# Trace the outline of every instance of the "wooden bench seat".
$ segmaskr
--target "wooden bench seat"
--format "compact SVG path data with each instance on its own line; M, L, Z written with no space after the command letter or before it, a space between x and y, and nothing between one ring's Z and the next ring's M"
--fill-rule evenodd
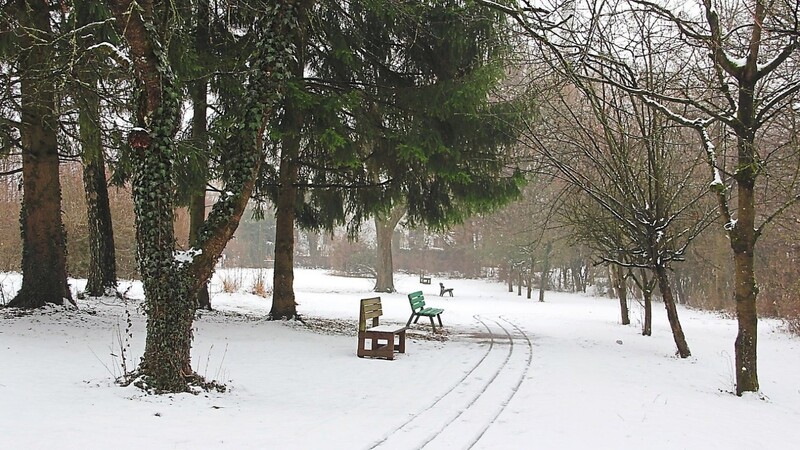
M378 320L382 315L382 307L380 297L361 299L360 309L357 356L362 357L368 356L384 358L390 360L394 359L394 352L405 353L406 326L380 325ZM371 326L367 323L371 318ZM366 347L369 341L369 348Z
M412 311L411 315L408 320L406 326L410 326L413 319L416 324L421 316L426 316L430 318L432 328L435 333L435 328L434 317L437 317L440 327L443 327L441 317L441 313L444 312L444 309L430 307L426 307L422 291L417 291L407 295L408 297Z

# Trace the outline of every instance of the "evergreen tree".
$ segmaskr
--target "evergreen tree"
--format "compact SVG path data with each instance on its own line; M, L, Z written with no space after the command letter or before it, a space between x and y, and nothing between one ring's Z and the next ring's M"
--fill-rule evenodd
M89 267L85 292L91 296L107 295L116 291L117 277L115 249L106 173L105 157L102 139L101 112L101 94L98 90L100 80L106 68L102 57L98 57L98 52L88 49L92 46L112 39L111 26L103 23L109 16L109 12L102 4L95 2L77 2L70 17L71 32L75 34L75 54L82 55L75 65L76 69L73 82L75 101L80 114L78 120L80 132L81 158L83 165L83 178L87 210L89 250Z
M61 191L59 175L58 128L57 102L59 97L51 64L55 57L53 44L56 36L51 23L51 12L48 2L29 0L6 5L3 10L2 20L10 32L2 33L3 47L14 57L17 71L11 79L19 79L19 121L16 125L20 139L22 158L23 203L20 218L23 244L22 265L23 279L21 288L8 306L35 308L48 304L63 304L65 300L71 300L71 293L67 284L66 239L61 214Z
M293 202L302 226L327 227L348 221L351 234L369 216L391 218L389 211L402 204L410 222L442 227L458 222L475 211L501 203L517 195L520 177L507 169L503 148L514 140L517 105L491 100L489 95L502 77L502 57L506 48L498 16L486 9L448 1L413 3L358 1L345 4L324 1L314 12L306 70L315 76L297 82L297 94L286 99L302 110L303 124L296 122L295 133L302 133L305 144L294 159L300 178L290 183L302 189ZM273 299L273 317L291 317L297 314L290 286L277 289L278 281L288 279L276 253L276 288ZM391 267L384 267L376 290L392 292ZM276 238L276 252L290 235L279 231ZM380 260L389 263L391 252L384 248ZM392 226L378 225L391 235Z

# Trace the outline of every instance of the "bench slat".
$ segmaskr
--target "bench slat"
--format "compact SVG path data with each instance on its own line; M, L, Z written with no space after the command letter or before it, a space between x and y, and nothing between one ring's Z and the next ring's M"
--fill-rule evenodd
M399 333L407 328L403 326L389 325L380 325L375 327L369 328L365 331L370 332L376 332L395 333Z

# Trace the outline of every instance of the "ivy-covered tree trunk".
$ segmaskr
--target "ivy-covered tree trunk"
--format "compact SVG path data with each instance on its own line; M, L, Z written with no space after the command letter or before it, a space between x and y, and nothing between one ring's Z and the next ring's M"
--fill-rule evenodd
M405 213L405 208L401 203L394 206L386 217L378 215L374 218L376 229L377 263L376 272L376 283L374 289L375 292L383 292L390 293L396 291L393 281L393 267L392 240L395 228Z
M137 116L138 126L129 134L129 142L136 154L133 181L133 190L136 218L137 254L146 298L145 309L148 318L145 350L140 364L138 385L160 392L184 392L196 375L191 371L190 356L195 295L211 276L215 264L236 229L252 191L262 157L260 141L265 117L271 114L281 92L280 85L287 77L286 68L294 52L287 38L296 22L294 2L286 1L267 6L261 19L264 30L258 53L252 62L248 94L241 123L235 125L227 142L225 182L220 199L215 204L200 233L197 250L190 262L174 259L173 200L173 166L176 148L173 139L179 114L179 93L173 86L170 70L156 35L152 1L109 0L116 19L115 25L130 48L134 72L142 90Z
M137 127L129 136L129 144L135 153L132 185L136 222L137 258L145 296L145 311L147 315L147 333L144 353L139 368L139 386L161 392L179 392L187 389L187 379L192 373L190 359L194 305L189 297L189 283L184 271L180 270L173 256L174 248L173 207L173 166L176 148L173 137L177 126L179 92L174 86L159 43L154 37L153 2L143 1L134 6L131 1L119 0L111 4L118 26L130 48L134 63L134 71L143 91L137 113Z
M671 328L674 340L676 344L678 355L682 358L686 358L692 355L689 348L679 320L677 309L670 285L666 268L660 265L656 265L654 269L658 284L667 313L668 320Z
M20 220L23 245L22 264L23 278L21 288L8 307L35 308L48 304L63 304L66 299L71 301L71 294L67 283L66 240L61 214L61 194L57 137L56 92L49 68L53 58L50 12L47 2L28 0L18 9L20 28L16 31L23 49L18 60L20 70L21 120L25 125L21 128L22 158L23 201Z
M105 168L105 160L101 139L100 116L100 98L94 88L97 84L92 68L82 71L82 83L91 87L82 90L82 101L79 114L80 135L82 144L83 180L87 209L87 217L90 261L86 289L86 294L93 297L116 294L117 279L116 261L111 213Z

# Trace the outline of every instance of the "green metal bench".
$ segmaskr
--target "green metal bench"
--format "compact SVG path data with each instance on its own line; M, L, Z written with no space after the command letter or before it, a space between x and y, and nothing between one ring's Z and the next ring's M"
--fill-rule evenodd
M412 313L408 320L406 326L410 326L413 319L416 324L421 316L426 316L430 318L431 324L434 332L435 332L435 328L434 317L437 317L440 327L443 327L442 321L440 316L444 309L428 307L426 307L422 291L417 291L407 295L408 297L412 311Z

